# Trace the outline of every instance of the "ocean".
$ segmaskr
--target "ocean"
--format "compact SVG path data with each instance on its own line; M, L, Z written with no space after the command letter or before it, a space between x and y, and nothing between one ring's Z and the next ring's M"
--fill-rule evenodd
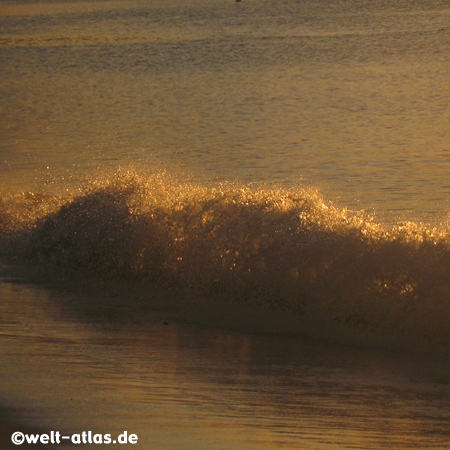
M325 0L68 0L64 1L0 0L0 378L0 439L6 448L15 448L11 434L60 432L72 437L51 448L125 448L117 437L126 431L139 439L126 447L148 450L353 449L445 449L450 447L450 240L449 125L450 9L447 1ZM95 442L109 432L117 443Z

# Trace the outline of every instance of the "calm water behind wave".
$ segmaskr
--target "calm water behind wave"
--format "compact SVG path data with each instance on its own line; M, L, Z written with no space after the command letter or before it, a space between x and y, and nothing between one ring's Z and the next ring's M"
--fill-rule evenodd
M147 166L156 164L212 180L236 179L246 182L265 182L294 186L304 182L320 187L326 195L353 209L374 209L383 221L416 219L436 222L446 218L448 210L448 99L449 9L446 2L399 2L371 1L314 2L253 0L242 2L200 1L180 2L70 2L4 3L0 4L1 111L1 189L29 189L34 181L82 176L93 168L130 163Z

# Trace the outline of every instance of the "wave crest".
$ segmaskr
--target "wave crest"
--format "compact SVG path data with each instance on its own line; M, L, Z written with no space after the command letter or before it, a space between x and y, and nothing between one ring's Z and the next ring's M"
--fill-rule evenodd
M370 217L333 206L313 190L273 189L225 184L212 188L178 181L161 172L143 178L132 172L121 171L113 177L95 181L81 193L62 198L39 194L24 194L20 196L2 196L0 204L0 241L4 261L19 260L52 265L96 275L169 285L235 301L256 304L261 303L314 319L317 324L332 324L359 330L421 336L432 342L450 342L450 250L449 227L444 224L437 229L414 223L402 223L390 228L378 224Z

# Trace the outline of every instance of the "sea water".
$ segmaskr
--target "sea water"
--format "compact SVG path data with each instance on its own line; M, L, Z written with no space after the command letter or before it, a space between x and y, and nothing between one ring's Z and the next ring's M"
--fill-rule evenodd
M408 1L188 0L116 1L0 1L0 256L2 312L2 404L19 410L20 422L50 429L57 425L69 432L89 426L118 431L123 424L141 436L139 449L194 448L445 448L448 444L448 346L450 342L450 251L448 162L449 6L444 1Z
M447 2L319 1L248 1L239 5L229 1L158 1L146 2L1 2L1 48L2 116L1 169L2 190L14 187L26 190L36 178L69 176L76 177L92 168L130 164L147 167L157 160L163 167L210 179L273 183L290 187L303 183L316 186L343 206L375 212L381 219L439 221L447 217L449 185L447 179L448 69L448 15Z

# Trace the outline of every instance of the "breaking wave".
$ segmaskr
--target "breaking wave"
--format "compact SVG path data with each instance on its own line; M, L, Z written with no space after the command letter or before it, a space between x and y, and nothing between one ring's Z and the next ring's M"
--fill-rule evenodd
M0 195L0 255L4 264L38 264L92 276L175 287L179 290L199 293L211 302L218 298L236 304L249 304L284 311L299 321L300 329L311 334L326 329L344 330L354 336L386 336L441 345L450 344L450 228L446 223L434 228L414 223L402 223L388 227L377 223L369 216L333 206L313 190L258 188L227 183L212 187L179 181L162 172L141 176L132 171L119 171L115 175L93 181L89 186L65 196L30 193Z

